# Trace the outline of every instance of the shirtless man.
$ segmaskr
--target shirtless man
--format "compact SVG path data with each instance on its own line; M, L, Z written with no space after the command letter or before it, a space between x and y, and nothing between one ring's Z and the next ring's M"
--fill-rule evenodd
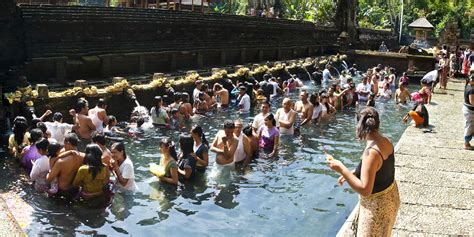
M258 137L253 134L253 131L251 126L247 126L241 131L244 135L244 143L247 156L246 155L246 160L244 161L244 165L245 165L251 162L258 153L259 146L258 141Z
M306 124L312 120L313 110L313 106L308 100L309 95L308 95L307 91L303 90L300 94L300 101L295 102L295 110L300 114L301 120L301 125L305 125Z
M92 132L96 130L96 127L88 115L88 101L82 98L77 101L75 109L70 111L70 114L74 117L74 121L76 126L75 132L79 138L79 142L77 146L79 151L84 151L86 146L89 144L92 136Z
M214 94L215 98L216 96L216 101L218 101L217 98L218 96L220 99L220 107L228 107L229 105L229 94L228 90L224 88L219 83L215 83L213 88Z
M77 190L73 188L72 184L77 172L79 167L83 165L84 157L84 153L77 152L77 147L79 139L77 135L73 133L69 133L65 136L64 145L64 152L58 156L58 159L53 166L47 176L48 182L52 182L56 177L58 179L58 183L59 189L57 194L64 197L69 198L73 198Z
M104 124L108 125L108 118L106 112L107 105L104 99L100 98L97 102L96 107L88 111L88 115L89 117L92 121L95 126L96 130L97 131L101 133L103 132L104 128Z
M407 99L411 100L410 92L407 90L405 84L401 83L400 85L399 83L399 89L396 90L395 99L396 104L405 104L407 103Z
M190 97L188 93L187 92L183 92L182 95L182 100L180 112L184 114L186 119L189 119L193 114L193 107L191 103L190 102Z
M102 158L102 163L107 167L111 167L110 165L110 161L112 158L112 154L108 148L106 146L106 139L104 134L102 133L94 132L92 138L92 142L98 145L102 151L102 155L101 160Z
M234 159L234 155L236 151L238 143L238 139L234 137L233 131L234 133L235 126L233 121L227 120L224 124L224 129L219 131L216 136L209 150L216 153L216 163L223 166L228 165L233 163Z

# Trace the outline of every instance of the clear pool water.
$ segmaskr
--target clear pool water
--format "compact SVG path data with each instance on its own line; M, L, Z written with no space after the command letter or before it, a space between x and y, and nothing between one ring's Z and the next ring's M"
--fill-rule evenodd
M148 134L145 138L137 140L126 140L128 155L135 165L136 179L140 191L132 197L115 195L113 204L104 210L94 210L75 205L65 205L38 194L32 189L23 172L10 160L1 159L0 188L1 192L12 192L17 194L27 203L32 206L31 223L25 225L26 232L30 235L60 233L61 235L156 236L334 236L357 202L358 197L347 184L341 187L337 185L337 175L326 166L323 148L352 168L358 163L364 144L355 139L355 110L339 112L335 119L327 124L302 128L302 136L281 138L280 158L275 160L259 160L243 170L236 170L227 174L217 175L212 171L215 155L210 153L210 166L205 175L192 182L181 184L176 188L161 184L149 171L149 163L158 163L160 158L158 142L165 134L177 138L179 131L155 131ZM400 120L406 112L407 108L396 108L392 100L384 103L378 102L376 106L381 115L381 132L394 141L398 141L406 126ZM205 129L207 138L210 142L225 119L234 119L240 116L234 112L221 112L210 117L194 120ZM280 106L282 98L272 100L272 112ZM242 118L244 122L251 122L251 117ZM308 83L310 90L316 89Z

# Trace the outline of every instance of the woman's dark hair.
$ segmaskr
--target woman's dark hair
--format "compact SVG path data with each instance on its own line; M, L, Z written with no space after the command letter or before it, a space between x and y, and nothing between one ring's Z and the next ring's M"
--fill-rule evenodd
M182 96L181 92L175 92L173 96L174 102L178 102L182 100Z
M33 118L31 122L31 125L29 129L31 131L33 129L39 128L38 127L38 123L41 122L41 119L37 118Z
M187 92L183 92L181 95L182 99L182 101L186 103L189 102L189 94Z
M38 129L39 129L44 133L42 134L46 137L47 128L45 124L46 123L40 122L39 121L36 125Z
M319 98L318 94L311 94L309 100L312 105L316 107L319 106L319 102L316 100Z
M94 133L93 131L92 137L92 141L93 143L97 143L104 146L106 145L106 139L104 134L96 131Z
M36 141L35 145L38 150L42 150L47 151L48 149L49 143L48 139L44 138L41 138L37 143Z
M118 150L119 152L123 152L124 159L127 159L126 151L125 150L125 146L123 142L117 142L113 144L112 144L111 148L114 149Z
M17 116L14 120L13 124L13 128L12 128L15 140L19 147L20 146L21 146L23 142L24 136L27 130L28 126L26 118L22 116Z
M208 148L209 146L209 144L207 140L203 131L202 127L198 125L196 125L192 127L191 132L192 133L194 133L201 137L202 143L204 143Z
M181 134L179 138L180 149L183 156L189 155L189 154L193 153L193 148L194 144L193 138L188 134Z
M51 158L55 158L60 150L61 149L61 145L59 143L55 142L51 143L50 143L47 149L48 149L48 157Z
M156 96L154 99L156 105L157 105L162 102L163 102L163 98L160 96Z
M89 167L89 172L92 173L92 176L94 180L96 176L100 171L103 166L105 165L103 164L101 159L102 155L102 151L98 145L94 144L89 144L86 146L85 153L85 162Z
M242 129L243 134L248 137L252 137L253 135L252 127L249 125L245 127Z
M273 126L276 126L276 121L273 114L270 113L270 114L265 117L265 119L267 119L271 121Z
M30 143L35 143L40 140L44 136L42 131L40 129L36 128L30 131Z
M168 148L170 154L173 159L177 160L177 154L173 143L171 139L169 138L164 138L159 142L159 146L164 146Z
M362 140L371 132L379 129L380 122L379 117L379 115L376 109L372 107L366 107L357 114L357 119L356 136L357 138Z

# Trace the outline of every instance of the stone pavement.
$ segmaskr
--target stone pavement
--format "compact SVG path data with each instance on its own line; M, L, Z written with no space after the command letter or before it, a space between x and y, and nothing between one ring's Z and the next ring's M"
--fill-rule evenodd
M463 80L455 80L448 84L447 94L433 94L432 104L427 106L430 117L431 132L425 130L412 127L407 128L398 143L396 149L396 178L400 189L401 205L393 232L393 236L418 236L459 235L474 236L474 151L463 150L463 138L464 118L462 111L464 84Z
M26 236L26 235L22 230L15 218L11 212L5 200L0 195L0 237L7 237L22 236Z
M434 94L431 105L427 105L430 118L430 129L420 129L409 126L406 130L395 147L396 171L396 179L400 190L401 205L393 232L393 236L474 236L474 151L467 151L463 149L464 142L463 138L464 118L461 110L463 102L464 80L454 80L448 84L447 94ZM336 236L354 236L357 226L357 219L359 206L357 205Z

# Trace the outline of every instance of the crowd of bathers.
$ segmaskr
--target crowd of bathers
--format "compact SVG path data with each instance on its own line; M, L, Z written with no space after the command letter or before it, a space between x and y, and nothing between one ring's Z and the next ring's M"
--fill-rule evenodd
M151 170L162 182L177 185L180 181L192 179L199 173L205 173L210 163L209 152L215 153L215 165L221 167L244 166L254 161L256 157L264 159L278 156L280 136L297 136L302 128L334 119L336 113L351 107L364 106L374 106L376 101L395 100L397 104L405 104L413 97L421 107L416 107L408 115L419 125L427 122L427 113L422 103L429 103L431 94L429 85L423 83L420 91L411 96L407 88L409 80L405 73L397 80L395 69L381 65L368 69L366 73L360 73L355 65L344 71L336 78L331 75L332 66L328 65L323 71L317 67L310 77L320 89L318 93L310 93L298 77L290 74L288 79L284 80L266 72L261 80L257 80L247 73L241 80L236 81L226 78L210 86L201 80L195 81L195 87L191 95L185 92L174 92L168 102L161 96L155 96L154 105L150 110L139 107L131 114L131 123L127 126L119 126L115 117L107 114L107 102L103 99L98 99L95 107L90 109L87 99L81 98L69 112L73 119L73 124L63 123L63 114L48 110L40 117L36 117L29 123L25 117L19 116L14 119L12 133L9 138L9 152L23 166L33 182L36 189L49 195L73 198L84 200L103 199L110 196L109 191L132 193L136 191L134 166L131 158L127 155L125 143L118 139L108 148L108 139L123 136L141 136L147 132L146 126L177 130L181 131L177 144L170 138L164 138L158 143L161 156L160 163ZM210 143L206 138L202 126L193 123L195 116L211 116L223 109L236 112L245 117L254 106L260 108L259 113L255 115L251 124L243 124L241 120L224 121L222 128ZM281 108L272 108L271 100L276 97L283 97ZM293 101L289 95L299 93L299 101ZM354 78L361 78L357 84ZM398 89L394 89L398 80Z

